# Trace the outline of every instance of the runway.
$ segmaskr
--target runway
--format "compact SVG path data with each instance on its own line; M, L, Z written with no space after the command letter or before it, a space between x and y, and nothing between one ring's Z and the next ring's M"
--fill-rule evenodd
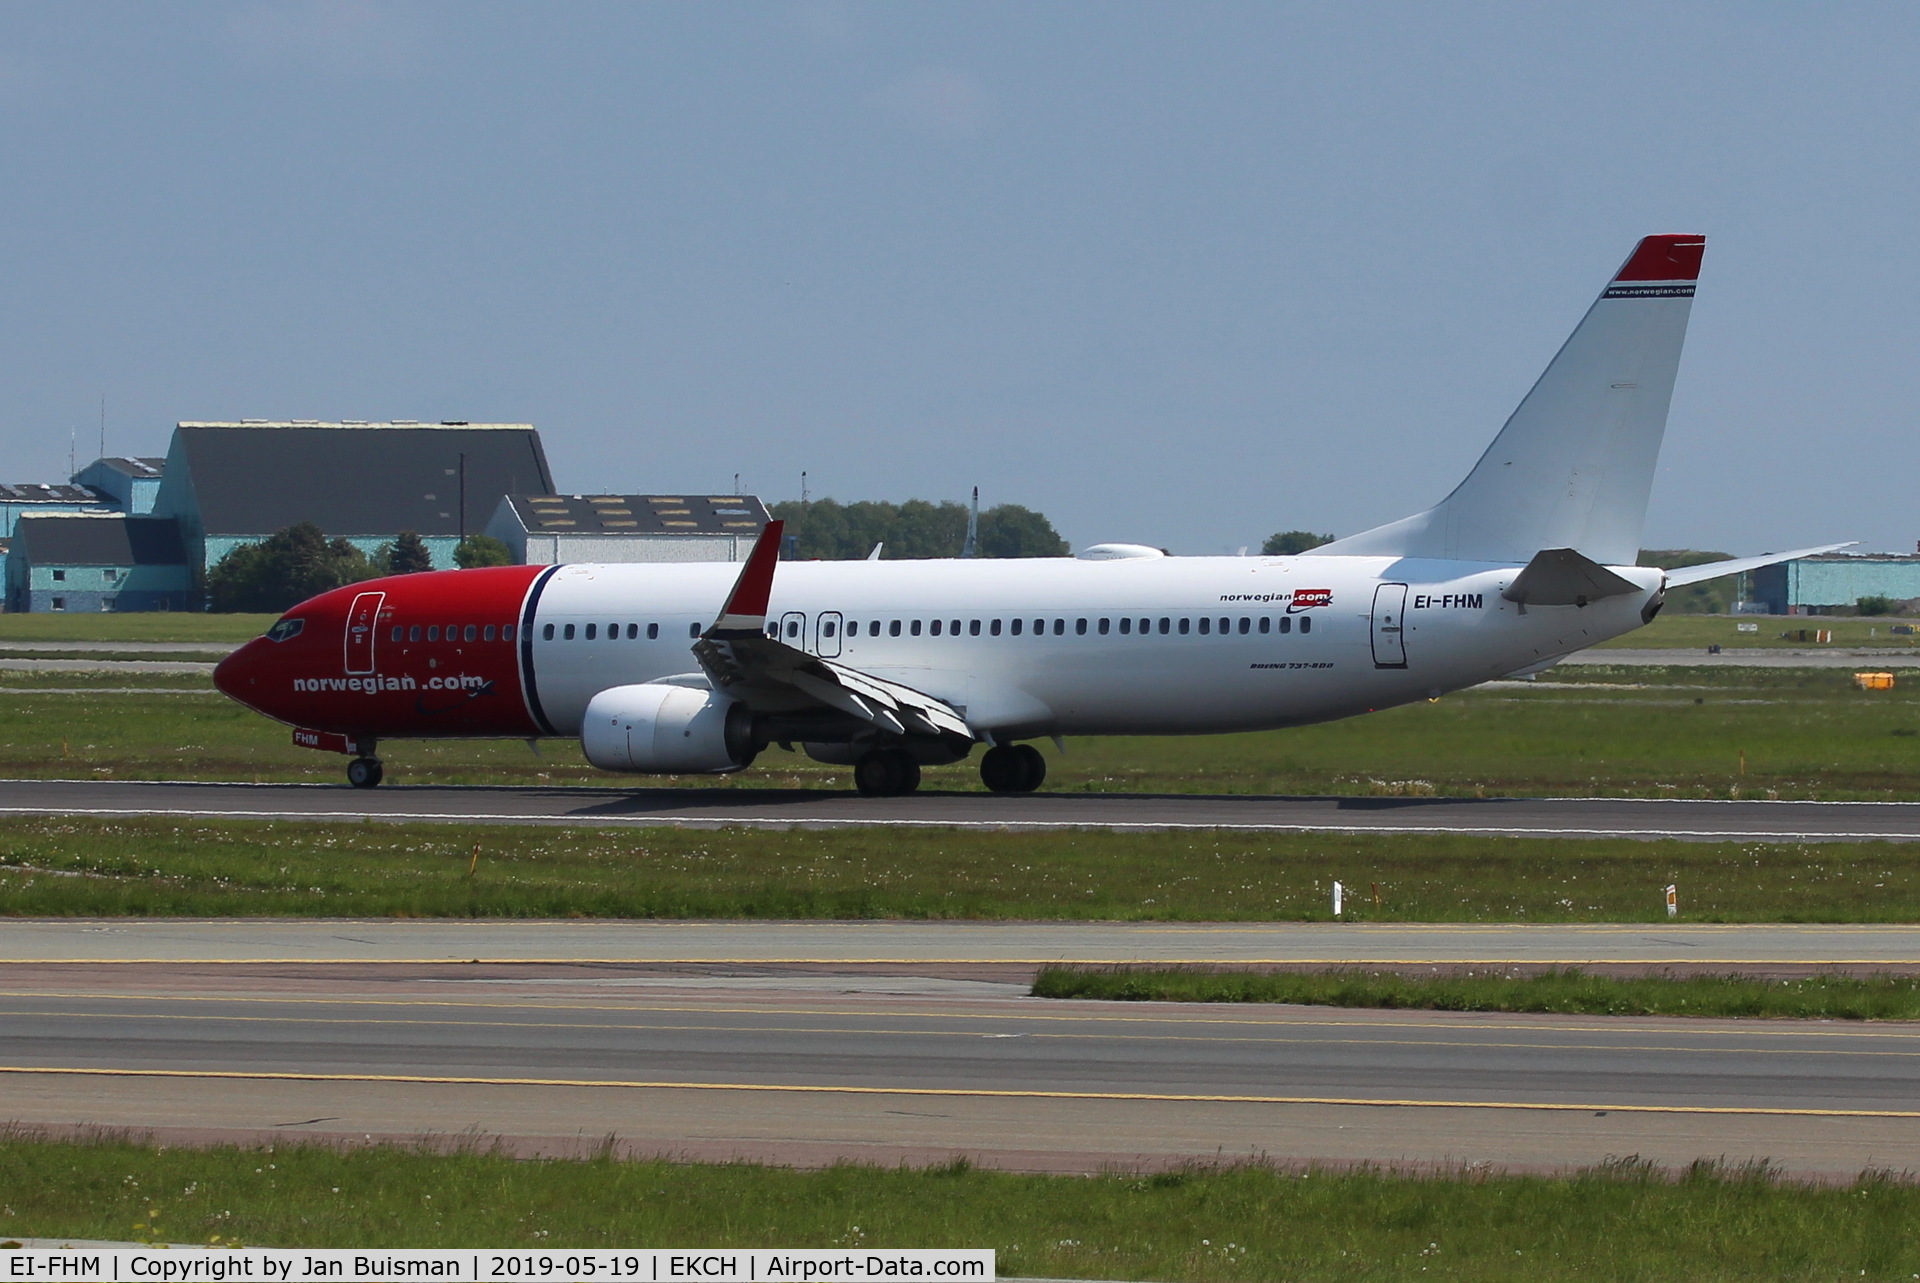
M1366 1012L1309 1008L1053 1002L1026 997L1021 983L767 969L468 964L0 965L0 1118L23 1125L134 1127L174 1141L496 1135L520 1153L582 1153L613 1135L624 1152L801 1163L934 1161L958 1154L1020 1170L1073 1170L1255 1155L1291 1162L1483 1163L1518 1169L1573 1167L1631 1153L1675 1166L1699 1157L1768 1158L1791 1172L1845 1176L1869 1167L1920 1168L1920 1027Z
M1283 832L1448 833L1489 836L1789 841L1920 840L1920 803L1800 802L1609 799L1487 799L1038 793L1018 796L925 792L898 798L862 798L850 792L732 788L502 787L390 787L366 791L333 785L0 780L0 814L551 824L578 826L660 825L744 825L781 828L880 826L1042 830L1064 828L1133 831L1212 829Z

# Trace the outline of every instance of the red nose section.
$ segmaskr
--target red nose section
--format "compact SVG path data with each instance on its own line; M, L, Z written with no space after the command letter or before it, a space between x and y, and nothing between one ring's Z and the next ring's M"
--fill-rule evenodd
M264 714L297 727L367 737L531 736L542 733L527 705L522 678L523 627L535 586L549 568L534 566L434 572L369 581L322 594L290 610L268 633L227 656L215 669L214 683L226 695Z

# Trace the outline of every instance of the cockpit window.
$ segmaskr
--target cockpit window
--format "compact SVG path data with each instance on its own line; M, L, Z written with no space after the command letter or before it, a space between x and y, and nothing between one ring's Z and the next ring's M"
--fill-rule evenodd
M283 618L275 623L264 635L273 642L283 642L297 636L304 627L304 620L297 618Z

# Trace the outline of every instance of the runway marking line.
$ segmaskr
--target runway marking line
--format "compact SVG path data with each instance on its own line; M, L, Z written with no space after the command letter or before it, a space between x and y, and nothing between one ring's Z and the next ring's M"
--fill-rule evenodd
M991 820L828 817L758 817L738 815L711 816L670 814L633 816L521 815L507 813L463 814L437 812L285 811L165 807L140 808L0 806L0 815L20 815L119 818L153 817L262 819L267 820L483 823L609 827L701 825L785 829L886 827L1020 831L1090 830L1105 831L1257 831L1388 835L1453 834L1476 836L1650 839L1787 842L1816 841L1920 841L1920 832L1881 832L1760 830L1708 830L1606 827L1411 825L1217 820L1205 822L1167 821L1000 819Z
M1174 1009L1140 1017L1070 1011L982 1012L911 1010L879 1013L856 1009L821 1009L781 1006L724 1006L617 1004L578 1002L498 1002L432 999L380 999L305 996L187 995L128 996L56 991L0 991L0 997L191 1003L244 1003L329 1006L430 1007L488 1011L505 1010L840 1017L873 1019L877 1014L897 1019L996 1022L1053 1022L1091 1024L1155 1024L1303 1029L1446 1029L1446 1025L1386 1016L1376 1020L1293 1019L1291 1010L1278 1018L1260 1019L1252 1012L1234 1018L1189 1014L1180 1008L1211 1004L1166 1004ZM1733 1017L1621 1016L1600 1019L1691 1022L1681 1031L1694 1036L1771 1038L1913 1039L1920 1036L1920 1022L1837 1022L1839 1027L1807 1028L1836 1022ZM1480 1031L1605 1033L1626 1032L1621 1027L1596 1024L1505 1024L1488 1022L1467 1026ZM100 1018L123 1015L127 1018L269 1020L275 1017L199 1017L108 1013L39 1012L27 1014ZM1509 1013L1432 1012L1427 1014L1438 1018ZM1690 1023L1696 1020L1718 1020L1713 1027ZM506 1026L531 1022L484 1022ZM452 1024L481 1022L419 1021ZM371 1017L363 1023L388 1023Z
M863 958L703 957L682 958L506 957L477 958L374 956L357 958L267 957L0 957L0 966L415 966L893 966L1052 966L1176 968L1197 967L1323 966L1337 968L1441 966L1460 967L1716 966L1721 967L1814 966L1831 967L1920 967L1920 959L1894 958L1840 959L1726 959L1691 957L1490 960L1434 958L1357 960L1333 957L1144 959L1140 958L1029 958L982 956L955 958Z
M899 1038L978 1039L984 1037L1025 1037L1035 1040L1179 1043L1216 1045L1399 1046L1442 1049L1625 1052L1685 1055L1750 1055L1887 1058L1920 1056L1920 1050L1896 1050L1774 1047L1652 1046L1607 1043L1493 1042L1436 1038L1317 1038L1309 1041L1247 1035L1201 1036L1196 1035L1040 1032L1015 1035L995 1035L957 1029L915 1029L699 1024L586 1024L552 1021L468 1021L414 1018L205 1015L192 1013L0 1011L0 1016L100 1020L194 1021L232 1023L446 1027L472 1029L576 1030L590 1032L731 1033ZM1274 1024L1267 1026L1276 1030L1364 1026Z
M216 1071L0 1065L0 1074L133 1078L202 1079L222 1081L273 1081L675 1090L940 1098L1025 1099L1457 1109L1564 1112L1898 1119L1920 1119L1920 1110L1493 1101L1129 1092L1083 1092L1041 1089L886 1087L831 1084L723 1083L335 1073L276 1071Z

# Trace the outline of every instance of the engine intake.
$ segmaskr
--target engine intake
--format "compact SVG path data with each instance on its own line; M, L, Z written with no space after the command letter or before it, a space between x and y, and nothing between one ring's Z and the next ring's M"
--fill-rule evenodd
M752 715L744 704L708 689L670 684L639 684L609 688L592 697L583 716L581 742L587 759L601 770L646 773L725 773L747 768L757 754Z

